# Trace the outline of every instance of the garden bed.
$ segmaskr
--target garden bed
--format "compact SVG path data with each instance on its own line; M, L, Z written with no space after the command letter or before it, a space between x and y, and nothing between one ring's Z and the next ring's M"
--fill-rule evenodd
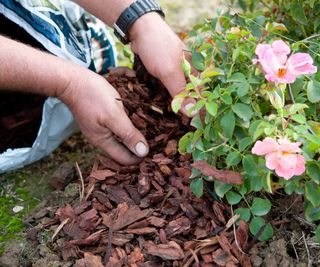
M138 83L135 72L127 69L114 69L108 79L119 92L128 114L135 125L146 137L151 149L150 153L139 165L127 167L119 165L103 155L97 155L92 167L81 171L81 179L68 185L64 191L56 191L39 205L26 221L28 228L26 233L27 243L17 241L9 246L0 260L1 266L169 266L281 266L307 266L308 261L315 263L319 250L308 236L314 227L303 220L303 206L301 198L283 198L280 191L274 194L274 202L277 206L270 215L270 221L279 231L271 243L257 243L258 234L254 237L248 233L248 225L244 222L234 222L238 217L233 214L232 207L225 204L211 191L212 187L210 183L206 184L207 190L202 198L195 197L189 188L191 171L191 157L187 154L183 156L177 152L177 144L181 136L190 129L188 118L173 114L170 109L170 99L167 93L158 82L144 75L142 83ZM78 171L73 168L60 172L65 167L61 166L59 172L54 175L51 182L61 189L64 185L61 180L72 180ZM138 69L138 74L143 73Z

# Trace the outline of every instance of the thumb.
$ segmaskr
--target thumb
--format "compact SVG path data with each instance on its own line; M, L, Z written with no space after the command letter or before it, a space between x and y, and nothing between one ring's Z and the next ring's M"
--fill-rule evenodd
M118 137L120 138L122 143L133 153L137 156L141 158L146 156L149 152L149 148L147 142L145 138L142 134L132 123L123 109L118 114L117 118L113 119L111 123L108 124L109 129Z

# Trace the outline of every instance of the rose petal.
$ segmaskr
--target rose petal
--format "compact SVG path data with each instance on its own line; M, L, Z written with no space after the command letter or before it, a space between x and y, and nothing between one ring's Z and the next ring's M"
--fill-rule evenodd
M258 57L259 59L263 58L266 51L267 50L271 48L272 47L268 44L259 44L256 48L255 53Z
M281 67L284 67L279 60L279 59L273 51L272 49L265 50L264 57L260 59L259 60L263 69L266 74L273 75L277 75L278 71Z
M280 151L278 158L278 163L282 168L287 169L295 169L297 164L297 161L296 154L282 154Z
M289 68L290 72L294 73L295 75L306 74L312 74L317 72L317 67L314 66L312 57L309 54L305 53L297 53L290 56L290 57L287 64Z
M304 173L305 171L305 160L303 156L301 155L296 155L297 159L297 162L295 170L295 175L298 176Z
M269 154L273 152L277 151L279 145L278 144L274 139L268 137L261 141L257 141L252 149L252 153L258 155L264 155Z
M267 154L265 158L266 160L266 166L267 168L272 170L276 169L278 165L278 161L277 152L275 152L273 153Z
M278 57L286 56L291 53L289 52L291 51L290 48L284 41L280 40L277 40L272 43L272 49L274 52Z
M287 180L288 180L294 176L295 174L295 169L285 169L279 165L278 165L276 169L275 170L276 174L280 177L282 177L286 179Z
M298 153L302 151L300 148L301 144L300 142L290 142L289 140L285 139L279 139L277 140L280 145L279 144L279 148L282 152L293 153Z

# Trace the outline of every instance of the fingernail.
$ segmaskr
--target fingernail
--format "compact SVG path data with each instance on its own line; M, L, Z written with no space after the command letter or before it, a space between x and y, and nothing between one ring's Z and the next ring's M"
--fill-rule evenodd
M143 156L147 155L148 151L148 149L146 145L142 142L138 142L135 147L135 150L138 156L141 157L145 157Z
M197 111L194 109L195 105L196 104L190 103L189 103L184 106L184 107L188 115L192 116L196 115Z

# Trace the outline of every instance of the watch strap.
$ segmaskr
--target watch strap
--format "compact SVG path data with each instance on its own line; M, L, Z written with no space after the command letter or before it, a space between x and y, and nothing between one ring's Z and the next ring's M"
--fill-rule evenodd
M138 0L134 2L122 12L118 19L114 24L114 32L118 39L119 38L122 43L126 44L130 42L130 40L128 34L130 28L135 21L142 16L147 13L151 12L155 12L159 13L163 18L165 15L161 8L156 1L152 0Z

